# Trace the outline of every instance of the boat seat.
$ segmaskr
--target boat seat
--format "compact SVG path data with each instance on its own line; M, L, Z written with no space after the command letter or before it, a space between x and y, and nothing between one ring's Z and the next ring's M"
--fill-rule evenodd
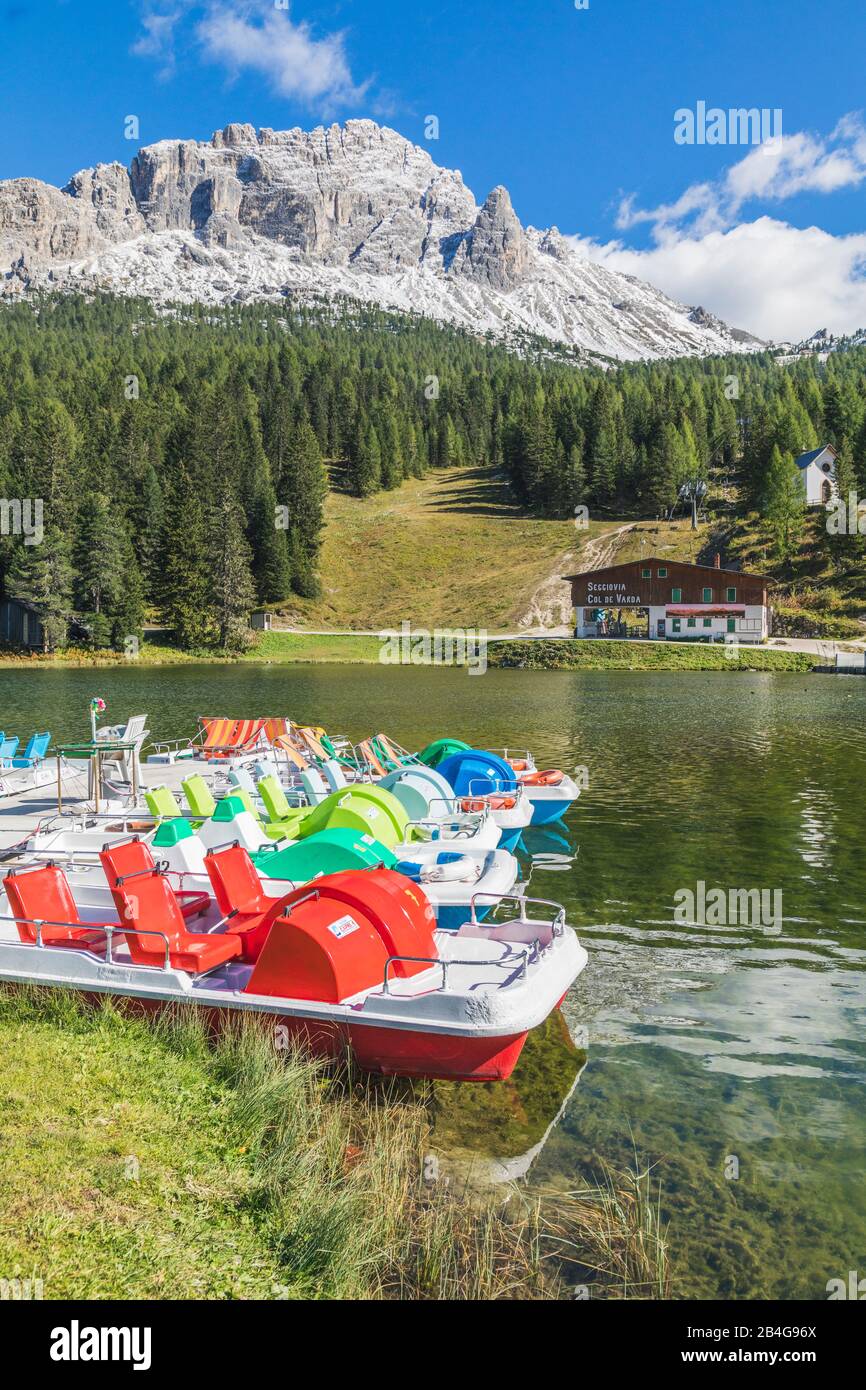
M273 922L282 912L284 899L268 895L250 856L242 845L237 844L209 851L206 857L205 864L220 911L229 921L229 930L240 938L242 945L242 960L257 961Z
M115 876L130 875L154 870L157 866L149 846L136 836L124 841L106 844L103 848L111 850ZM211 901L209 894L201 890L185 890L178 887L175 891L183 916L187 918L201 915L209 909ZM168 869L167 873L170 879L175 871Z
M126 846L106 846L99 854L110 887L120 922L131 926L125 933L131 957L136 964L158 966L165 965L166 945L171 968L190 973L204 973L240 955L242 947L237 936L228 934L194 934L189 932L176 895L165 875L158 869L134 871L124 876L121 870L128 859L122 852Z
M335 758L331 758L322 764L321 771L331 791L345 790L349 785L342 767Z
M204 819L212 815L216 808L216 801L209 786L200 774L196 773L184 779L181 784L188 806L193 816Z
M313 806L318 805L330 795L329 785L318 768L310 768L301 773L300 780L307 799L308 805Z
M103 954L107 943L107 936L100 924L82 924L64 871L51 862L38 868L22 872L11 870L3 879L8 901L15 919L21 941L32 944L37 942L37 921L50 924L42 927L42 941L45 946L73 947ZM115 922L104 925L116 926Z
M147 789L144 794L145 801L152 815L158 819L171 819L183 816L182 809L174 794L169 787L163 785Z
M564 772L553 769L523 773L520 779L523 785L529 787L552 787L561 785L564 778Z

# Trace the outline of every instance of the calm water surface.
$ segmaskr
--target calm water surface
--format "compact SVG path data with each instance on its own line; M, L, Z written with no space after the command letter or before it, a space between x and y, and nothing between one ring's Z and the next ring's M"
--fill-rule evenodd
M590 952L590 965L563 1008L573 1031L585 1029L587 1064L582 1073L555 1025L525 1058L510 1088L464 1088L448 1115L448 1134L517 1167L557 1117L530 1169L530 1180L565 1185L598 1173L601 1163L653 1162L662 1181L679 1296L822 1298L828 1279L866 1272L866 875L864 866L866 759L866 680L809 676L492 672L474 679L462 672L368 667L205 667L0 672L2 727L23 737L36 726L68 739L84 734L89 696L104 695L112 722L145 710L158 737L189 736L199 714L287 714L356 736L383 729L411 748L445 732L484 745L531 745L541 766L586 767L590 784L561 830L527 834L521 856L535 893L563 901ZM701 880L712 886L782 890L782 928L676 925L673 894Z

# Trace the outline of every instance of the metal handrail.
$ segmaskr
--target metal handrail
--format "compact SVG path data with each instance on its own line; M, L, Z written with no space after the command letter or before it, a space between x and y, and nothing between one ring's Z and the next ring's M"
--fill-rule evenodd
M425 964L433 966L437 965L442 968L443 976L439 990L444 991L447 987L448 969L453 966L471 968L481 965L511 970L514 965L514 960L493 960L480 962L476 960L446 960L439 957L435 958L418 956L395 955L388 958L384 967L382 992L390 997L389 980L389 970L393 963L410 963ZM528 958L524 955L523 959L514 969L514 978L525 978L528 970ZM411 1000L415 996L404 996Z
M509 919L524 922L529 922L526 911L526 904L555 909L556 915L552 924L554 938L564 934L565 924L565 908L560 904L553 901L513 894L498 894L481 890L470 897L470 925L481 925L476 914L476 902L480 899L492 899L495 903L508 902L517 902L520 906L520 912L517 919Z
M170 948L169 939L166 933L153 929L141 929L122 924L90 923L82 922L74 923L44 919L32 919L0 913L0 921L8 921L36 926L37 939L35 943L21 942L13 942L5 944L34 946L38 948L51 949L42 939L42 928L46 926L64 928L68 930L91 930L105 933L107 940L106 964L119 965L112 957L112 938L117 933L141 936L149 935L159 937L165 943L165 958L162 966L144 966L139 968L168 970L170 966Z
M490 808L487 803L480 812L467 812L462 810L462 803L466 798L456 796L452 798L438 797L432 797L428 799L428 804L431 809L434 804L442 804L446 809L446 813L450 811L454 816L464 818L468 816L476 817L480 823L490 815Z
M486 751L488 751L502 757L504 761L510 761L510 757L516 757L521 760L525 761L535 767L535 762L533 754L530 750L511 749L507 748L492 748Z
M424 829L429 827L435 830L453 829L453 834L440 838L439 843L446 843L454 840L470 838L473 832L479 828L480 824L469 827L457 820L445 824L436 818L426 818L407 821L405 829L416 828ZM437 843L431 839L430 843Z
M487 777L480 779L470 779L469 784L469 790L466 795L471 796L486 797L504 795L515 795L520 784L518 779L518 775L515 773L513 786L503 786L490 788L491 778ZM479 782L485 784L489 789L482 792L473 792L471 788Z

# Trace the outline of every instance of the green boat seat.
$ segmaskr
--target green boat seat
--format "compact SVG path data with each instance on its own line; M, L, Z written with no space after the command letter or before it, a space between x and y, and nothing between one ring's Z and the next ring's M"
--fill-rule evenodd
M310 813L310 807L292 808L289 804L281 785L275 776L271 775L260 779L258 789L268 816L268 821L262 824L265 831L271 838L294 838L301 834L300 828L305 819Z
M197 773L185 778L181 783L187 803L193 815L204 820L213 815L217 804L210 789L201 774Z
M195 831L190 822L183 818L177 818L172 820L165 820L161 822L151 842L152 846L156 848L171 848L185 840L195 836Z
M173 819L183 816L183 811L173 792L166 786L159 786L145 791L144 795L146 804L152 815L158 819Z

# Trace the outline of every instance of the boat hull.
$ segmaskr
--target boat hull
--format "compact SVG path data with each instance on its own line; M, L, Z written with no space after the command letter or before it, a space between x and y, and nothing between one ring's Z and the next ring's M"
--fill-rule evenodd
M526 786L525 791L532 807L532 816L530 824L535 827L552 823L560 820L579 797L581 791L572 778L565 775L559 785L543 786Z
M418 1030L346 1024L334 1021L306 1019L289 1014L268 1013L228 1006L219 1008L190 999L189 1004L201 1012L214 1039L252 1013L262 1018L273 1031L277 1048L287 1050L295 1044L304 1047L312 1056L331 1062L351 1061L367 1073L387 1076L470 1082L506 1080L512 1073L528 1035L527 1031L491 1037L464 1037ZM112 990L112 1002L132 1016L155 1019L167 1011L176 1010L179 1000L146 998ZM75 990L92 1007L99 1008L106 998L105 991ZM33 983L6 982L6 988L33 991ZM70 987L63 985L38 985L38 991Z

